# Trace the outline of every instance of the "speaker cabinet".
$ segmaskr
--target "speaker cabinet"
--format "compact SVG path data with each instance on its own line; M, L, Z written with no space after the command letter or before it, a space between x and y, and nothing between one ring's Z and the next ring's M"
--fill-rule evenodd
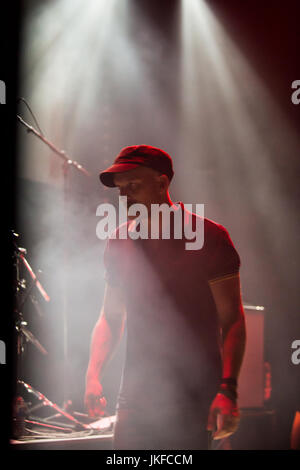
M276 414L274 410L241 410L241 418L238 430L233 435L228 438L227 449L236 450L272 450L276 448L276 444L275 435L277 423Z

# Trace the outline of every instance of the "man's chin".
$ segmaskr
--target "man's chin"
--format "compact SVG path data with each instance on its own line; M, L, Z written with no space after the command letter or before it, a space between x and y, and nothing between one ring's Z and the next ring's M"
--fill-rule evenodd
M127 219L131 221L132 220L136 219L137 217L137 215L128 215L128 211L127 214Z

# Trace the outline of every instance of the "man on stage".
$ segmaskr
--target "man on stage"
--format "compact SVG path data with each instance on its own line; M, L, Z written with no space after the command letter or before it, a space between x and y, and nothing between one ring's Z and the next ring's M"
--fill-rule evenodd
M127 211L135 204L143 204L147 214L148 239L131 235L137 232L137 216L132 216L114 232L107 242L104 257L106 280L103 305L92 335L90 359L86 376L85 402L90 416L102 416L106 404L101 383L102 374L126 327L127 337L125 361L117 405L113 444L113 449L209 449L210 438L222 439L236 431L239 421L237 398L237 383L245 347L245 324L239 276L240 259L225 227L187 210L182 202L173 203L168 192L173 173L172 158L161 149L145 145L124 147L110 167L100 173L100 180L106 186L119 188L120 196L127 196ZM165 237L165 227L161 218L153 220L151 209L154 204L165 205L170 209L171 221L169 236ZM187 228L192 229L197 237L197 230L203 229L203 247L187 250ZM174 219L182 223L181 238L176 233ZM150 238L155 231L158 236Z

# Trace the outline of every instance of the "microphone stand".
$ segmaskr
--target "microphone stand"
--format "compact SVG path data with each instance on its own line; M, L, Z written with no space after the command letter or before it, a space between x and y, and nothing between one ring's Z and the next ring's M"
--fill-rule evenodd
M50 298L37 277L29 263L25 257L26 249L19 247L15 241L13 241L14 253L14 257L16 276L15 282L16 284L16 292L15 307L16 323L15 327L18 332L18 353L21 355L23 351L23 338L25 337L27 341L29 341L37 347L42 354L48 354L44 347L39 342L30 331L26 328L27 322L24 321L22 314L22 309L27 299L30 299L33 303L32 291L35 285L46 302L50 302ZM20 279L20 262L21 260L32 279L31 285L27 288L25 281ZM25 288L26 285L26 292L22 297L20 296L21 288ZM12 232L13 237L18 237L19 235L14 232ZM21 376L20 368L18 376Z
M27 123L18 115L17 116L18 120L27 128L27 132L31 132L35 135L41 140L56 154L63 160L65 165L68 166L72 166L87 176L91 176L91 174L81 165L77 162L72 160L71 159L64 150L60 150L57 148L40 133L32 126L31 126Z
M61 150L56 147L31 125L24 121L21 116L17 115L18 119L27 130L27 132L31 132L49 147L58 157L62 159L63 183L64 213L63 217L64 223L63 237L64 237L63 243L64 251L64 278L63 301L63 377L63 408L66 409L68 402L67 378L68 360L68 313L67 290L67 246L66 233L67 225L66 221L67 215L67 209L70 198L70 175L69 171L71 167L73 167L85 176L90 177L91 175L81 164L71 159L69 155L63 150Z
M61 431L80 430L89 428L89 426L81 423L69 413L51 401L44 395L22 380L22 366L25 340L31 342L43 354L49 354L26 326L28 324L23 318L21 310L25 303L31 296L31 292L34 286L38 289L45 301L49 302L50 298L38 279L36 275L25 257L26 249L19 247L13 239L15 278L15 307L14 311L15 317L15 329L17 332L17 338L16 342L17 346L16 367L17 372L16 385L16 391L19 384L40 401L39 404L30 407L31 404L25 402L21 396L15 396L13 415L13 437L17 439L26 434L25 425L30 424L37 425L52 430L55 428ZM49 416L45 418L37 418L31 414L32 412L44 407L49 407L58 413L53 416ZM21 261L32 279L31 285L27 288L25 279L20 279L20 265ZM57 416L66 418L70 424L53 423L52 418ZM26 293L21 296L21 289L26 289ZM20 236L12 231L13 238ZM59 427L55 426L59 424Z

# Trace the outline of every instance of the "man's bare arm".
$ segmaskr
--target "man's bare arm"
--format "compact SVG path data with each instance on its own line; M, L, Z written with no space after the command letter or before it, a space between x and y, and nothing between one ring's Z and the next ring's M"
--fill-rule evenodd
M126 312L124 303L120 289L112 287L106 283L103 304L99 318L93 330L90 351L90 358L86 375L86 383L85 404L88 409L90 415L94 416L101 414L106 404L105 398L99 405L99 400L102 395L102 386L100 382L104 368L112 357L122 337L124 331Z
M240 279L238 273L232 277L217 281L211 282L210 286L215 302L219 319L220 326L222 330L223 348L223 378L231 377L237 379L238 378L245 350L246 339L245 318L242 304L241 295Z
M219 280L211 282L210 286L215 302L218 314L220 327L222 329L223 347L223 378L233 378L237 381L242 363L245 349L246 337L245 320L241 297L241 292L239 275L238 274ZM214 439L221 439L229 436L236 431L239 423L240 415L236 400L236 389L235 385L228 385L222 385L222 393L218 393L211 405L209 412L207 430L216 431L212 434Z

